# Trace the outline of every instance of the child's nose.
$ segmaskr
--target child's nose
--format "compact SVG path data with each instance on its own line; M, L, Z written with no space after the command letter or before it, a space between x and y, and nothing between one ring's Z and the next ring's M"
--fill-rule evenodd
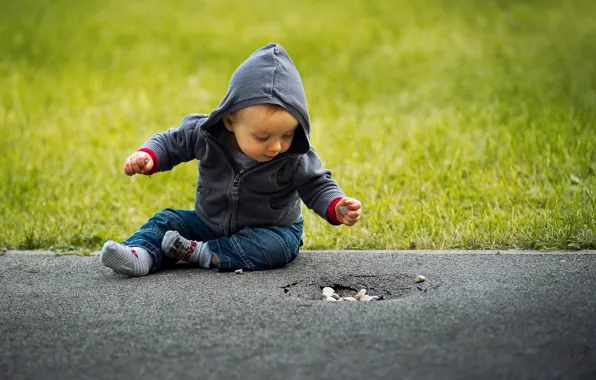
M269 146L269 150L274 153L278 153L281 149L281 144L279 140L278 139Z

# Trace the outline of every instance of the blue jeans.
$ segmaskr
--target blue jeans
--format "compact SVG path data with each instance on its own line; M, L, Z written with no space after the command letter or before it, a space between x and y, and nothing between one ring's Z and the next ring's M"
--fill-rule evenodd
M184 210L164 209L153 216L132 236L121 244L145 248L153 256L153 264L151 272L173 266L178 260L172 259L166 256L161 247L163 237L168 230L175 230L187 239L205 242L212 254L216 256L219 261L219 266L211 269L218 271L230 271L238 269L253 270L260 270L280 268L293 261L296 257L302 244L303 220L301 216L292 226L286 227L277 226L256 228L246 227L229 237L216 236L201 220L195 210Z

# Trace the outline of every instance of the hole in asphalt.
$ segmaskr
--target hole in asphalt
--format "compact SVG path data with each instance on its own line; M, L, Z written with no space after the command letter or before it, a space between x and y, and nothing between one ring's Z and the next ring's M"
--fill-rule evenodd
M400 274L393 274L391 275L345 275L337 276L329 275L323 276L315 282L306 280L293 282L282 287L283 291L287 296L310 300L323 300L321 292L324 287L332 287L338 295L342 297L349 296L354 296L361 288L367 288L367 294L373 296L382 296L383 300L397 299L420 294L426 294L427 292L436 290L441 284L428 279L422 283L414 283L415 276Z

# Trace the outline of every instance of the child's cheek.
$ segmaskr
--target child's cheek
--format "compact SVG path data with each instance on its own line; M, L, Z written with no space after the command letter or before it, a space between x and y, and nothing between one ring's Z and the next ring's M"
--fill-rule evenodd
M256 156L254 155L259 155L261 154L261 150L259 149L258 145L253 144L249 144L247 147L247 153L249 153L249 155Z
M285 152L290 148L291 144L291 140L290 142L284 143L282 146L282 152Z

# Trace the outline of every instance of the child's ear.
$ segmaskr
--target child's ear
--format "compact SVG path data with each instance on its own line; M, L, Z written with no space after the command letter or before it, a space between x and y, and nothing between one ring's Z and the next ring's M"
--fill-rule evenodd
M232 114L228 114L224 116L223 121L225 126L228 131L233 132L234 130L234 123L233 116Z

